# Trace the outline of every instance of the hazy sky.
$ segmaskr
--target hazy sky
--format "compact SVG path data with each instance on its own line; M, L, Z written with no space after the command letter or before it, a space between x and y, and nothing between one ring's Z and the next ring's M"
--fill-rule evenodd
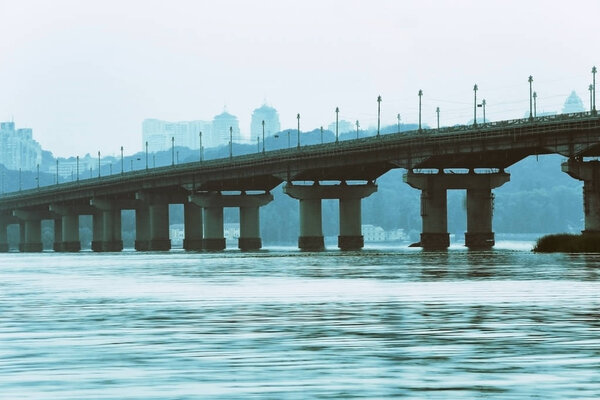
M472 118L473 84L479 84L478 96L487 100L487 118L498 119L522 117L528 107L528 75L534 75L534 88L538 93L538 111L559 111L571 90L576 90L588 107L592 65L600 63L599 19L600 1L455 1L313 0L294 1L130 1L0 0L0 120L14 119L18 127L31 127L42 146L60 156L90 153L116 154L122 144L127 153L141 150L141 121L146 118L173 120L210 120L225 107L239 118L242 132L249 132L251 112L266 100L280 112L282 128L294 127L299 111L303 131L333 122L335 106L340 106L340 119L359 120L363 127L376 124L378 94L382 95L382 121L387 124L395 123L398 112L404 122L416 122L418 115L418 89L423 89L423 121L435 125L435 107L440 106L442 126L466 122Z

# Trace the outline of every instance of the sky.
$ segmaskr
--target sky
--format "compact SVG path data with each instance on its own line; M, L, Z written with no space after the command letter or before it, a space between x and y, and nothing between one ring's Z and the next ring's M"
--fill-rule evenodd
M560 111L567 96L575 90L589 108L588 87L592 80L591 67L600 64L599 18L600 4L598 0L561 2L553 0L451 1L350 0L158 1L0 0L0 120L14 120L17 127L32 127L34 138L55 155L117 154L123 145L127 154L142 150L141 125L146 117L172 121L210 120L225 109L239 118L242 132L249 132L252 111L266 102L279 111L282 128L296 128L296 114L301 113L301 130L311 130L335 121L335 107L340 108L340 119L359 121L362 128L377 125L377 96L382 95L381 116L383 125L396 124L398 112L403 123L418 122L418 90L423 90L422 104L423 122L435 127L436 107L440 107L440 125L464 124L473 118L473 84L478 84L478 99L486 98L486 118L493 120L522 118L529 109L529 75L533 75L538 111Z

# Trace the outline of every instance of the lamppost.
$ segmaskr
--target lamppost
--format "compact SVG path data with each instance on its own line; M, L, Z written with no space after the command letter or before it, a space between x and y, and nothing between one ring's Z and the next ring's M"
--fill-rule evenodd
M1 185L1 195L4 196L4 179L5 173L6 172L2 171L1 178L1 182L0 187Z
M533 96L532 91L532 87L533 77L530 75L528 79L530 90L530 113L529 120L533 120L533 107L532 100Z
M336 107L335 111L336 115L336 144L338 143L339 139L338 128L339 130L339 107Z
M230 150L229 148L230 152L230 158L232 158L232 126L230 126L230 139L229 144Z
M378 107L378 116L377 133L377 137L381 136L380 135L380 106L382 99L380 94L377 99Z
M483 116L483 122L485 125L486 121L486 100L484 99L482 100Z
M59 180L59 161L57 158L56 163L56 183L58 186ZM38 168L39 170L39 167Z
M179 164L179 149L176 153L176 164Z
M356 120L356 139L360 138L359 137L359 129L360 125L358 120Z
M121 175L123 175L124 171L124 163L123 150L123 146L120 147L121 155Z
M423 130L422 129L421 120L421 116L422 102L421 100L423 93L422 89L421 91L420 89L418 93L419 99L419 116L418 120L419 124L419 131Z
M401 116L399 112L397 115L397 129L398 133L400 132L400 128Z
M153 168L156 168L156 157L154 153L153 156Z
M172 165L173 167L175 163L174 146L174 137L173 135L171 139L172 143Z
M298 112L297 117L297 147L299 150L300 146L300 115Z
M534 91L532 96L533 98L533 117L535 118L537 115L537 111L536 113L537 107L537 92Z
M263 155L265 152L265 122L266 121L262 120L262 138L263 144L262 149Z
M258 136L256 137L257 141L257 153L261 152L260 151L260 136Z
M79 156L77 156L76 159L76 164L77 182L79 181Z
M112 175L112 171L113 163L109 164L109 174Z
M590 93L590 112L593 112L593 86L591 83L588 88L588 89Z
M323 144L323 126L321 126L320 129L320 134L321 144Z
M436 107L437 121L437 128L439 131L440 125L440 108L438 107Z
M101 176L101 154L99 150L98 152L98 178L102 177Z
M476 83L473 88L474 94L474 126L477 126L476 114L477 104L477 94L478 86Z
M146 171L148 171L148 141L146 141L145 144L145 153L146 151L145 157Z
M40 184L39 179L40 181L39 176L39 164L37 164L37 175L36 179L37 183L37 188L39 191Z
M19 168L19 192L21 191L22 187L22 170L23 169Z
M595 96L596 92L595 87L595 77L597 70L596 66L593 66L592 70L591 70L593 77L593 96L592 101L593 99L592 105L593 103L592 113L595 115L597 111L596 112Z
M199 131L199 155L200 157L199 159L202 163L203 159L203 155L202 138L202 131Z
M288 129L287 133L288 149L291 147L291 142L290 135L291 133Z
M132 159L130 159L130 171L133 171L133 164L134 160Z

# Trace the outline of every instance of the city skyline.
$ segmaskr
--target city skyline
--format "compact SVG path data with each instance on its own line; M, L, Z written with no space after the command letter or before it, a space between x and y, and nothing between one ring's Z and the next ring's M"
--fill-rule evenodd
M50 3L28 0L0 4L0 12L8 16L0 27L0 83L0 120L14 119L34 130L39 143L60 157L99 150L104 154L117 154L121 145L132 151L140 151L139 122L148 117L170 121L191 120L196 115L217 115L226 103L229 112L239 117L240 126L250 126L251 110L265 98L278 107L282 129L294 129L299 112L303 131L328 125L335 117L334 109L340 108L339 120L360 121L361 129L376 126L378 95L382 95L381 124L393 125L399 112L404 123L417 123L418 91L423 90L423 122L435 127L436 107L440 107L441 125L461 124L470 119L474 83L479 84L479 96L486 99L488 120L519 118L529 102L527 77L533 74L539 109L560 109L563 100L574 88L587 105L586 89L591 82L590 67L600 63L586 39L595 37L595 16L600 12L600 3L580 0L572 7L559 10L541 1L521 2L511 1L479 3L475 1L402 3L390 1L340 3L333 1L295 3L262 1L250 3L238 1L203 3L180 1L169 4L136 1L87 4L65 0Z

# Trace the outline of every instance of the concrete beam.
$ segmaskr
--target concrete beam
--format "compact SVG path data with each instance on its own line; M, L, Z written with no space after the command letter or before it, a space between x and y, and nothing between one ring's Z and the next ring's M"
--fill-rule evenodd
M258 207L266 205L273 200L273 195L269 193L259 194L246 194L232 195L228 194L224 195L218 192L207 192L205 193L196 193L188 196L189 201L203 208L218 207L224 208L231 207Z
M338 184L334 185L321 185L317 183L310 185L295 185L290 181L283 186L283 191L291 197L299 200L318 199L352 199L350 198L361 199L367 197L376 191L377 191L377 186L373 183L357 185Z

